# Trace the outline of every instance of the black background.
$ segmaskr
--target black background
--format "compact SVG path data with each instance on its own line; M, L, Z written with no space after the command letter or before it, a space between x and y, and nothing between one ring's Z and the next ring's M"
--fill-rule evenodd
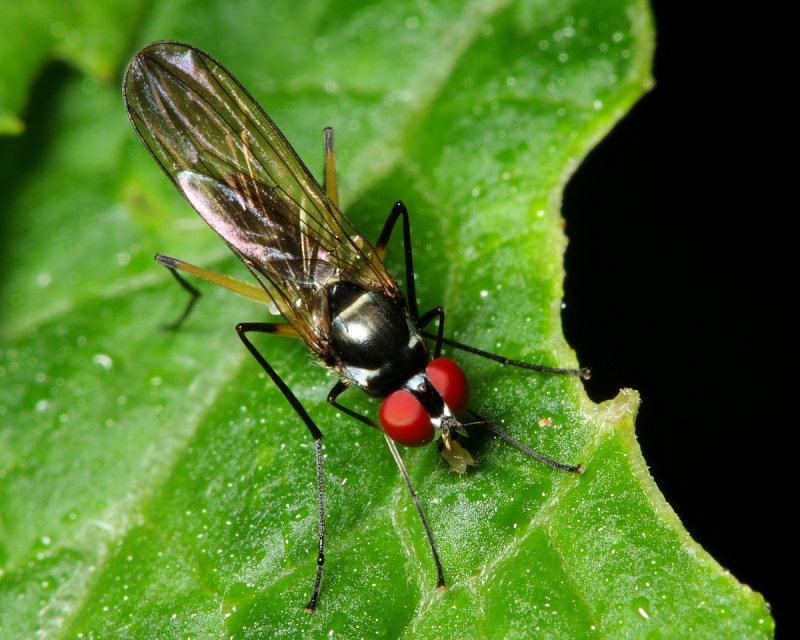
M780 637L791 637L791 602L780 577L790 578L795 560L786 543L794 514L789 440L795 421L788 418L791 399L788 376L794 358L789 352L788 300L797 289L785 270L781 238L792 236L784 214L798 205L775 198L778 165L784 162L772 145L780 145L780 118L775 112L768 77L779 55L768 35L780 30L780 16L724 16L678 3L655 2L657 44L654 73L657 85L589 156L568 185L564 205L568 236L565 331L582 364L594 367L594 377L585 385L595 401L612 398L620 387L636 388L643 397L636 432L653 477L695 540L740 580L763 594L773 607Z

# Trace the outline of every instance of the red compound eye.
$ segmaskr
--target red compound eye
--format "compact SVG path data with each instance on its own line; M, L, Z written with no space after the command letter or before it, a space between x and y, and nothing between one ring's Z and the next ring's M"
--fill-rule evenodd
M432 360L427 366L426 373L445 402L454 414L458 414L466 410L468 403L468 381L463 371L458 364L448 358L440 358Z
M424 446L433 440L435 431L428 414L414 395L407 391L399 390L389 395L382 404L379 413L380 420L387 435L397 442L406 446ZM456 414L466 409L468 398L468 382L461 368L454 361L444 358L439 358L430 362L426 368L427 375L452 412Z
M428 414L414 395L404 390L399 390L392 393L383 401L379 413L380 420L387 435L397 442L409 447L424 446L433 440L435 431Z

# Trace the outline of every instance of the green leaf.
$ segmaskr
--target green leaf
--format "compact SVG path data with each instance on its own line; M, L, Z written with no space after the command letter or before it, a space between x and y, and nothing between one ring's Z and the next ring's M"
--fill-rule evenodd
M117 2L113 0L94 0L90 3L58 2L54 0L7 0L0 4L0 24L4 27L0 47L0 134L20 134L26 128L20 114L28 103L29 91L44 65L50 58L57 58L75 66L90 76L85 82L91 86L98 80L108 83L113 80L115 68L126 47L130 26L140 12L140 1Z
M178 196L134 137L109 67L120 73L136 47L157 39L185 39L219 57L253 93L312 167L321 167L321 127L336 127L343 207L367 236L375 239L394 201L403 198L411 212L421 308L444 305L450 337L506 355L551 365L577 364L559 329L564 238L558 207L565 181L585 155L649 86L653 36L648 8L642 0L413 3L409 2L272 4L218 0L199 9L191 3L155 4L138 27L133 14L92 13L70 24L81 42L111 44L84 48L81 72L49 66L28 93L35 70L21 38L0 50L0 88L16 86L9 110L15 120L27 101L27 134L0 140L1 235L0 260L0 636L12 638L395 637L420 638L768 638L774 626L762 598L734 580L693 542L652 482L632 432L638 397L630 390L599 406L589 402L576 379L512 370L470 355L456 354L472 377L472 406L536 449L563 462L587 464L583 476L558 472L475 430L466 444L479 463L464 476L450 472L433 447L403 452L436 536L450 589L439 594L425 535L381 436L337 414L324 402L332 381L298 342L264 338L258 344L326 433L327 561L319 609L311 616L303 612L315 571L317 522L312 440L291 409L237 340L235 323L266 318L262 307L207 286L198 309L178 333L158 329L178 315L186 299L152 257L158 250L243 278L246 271ZM6 25L52 34L51 20L13 3ZM343 401L374 416L377 403L350 391ZM402 271L396 243L388 259L394 274ZM38 62L59 52L39 47Z

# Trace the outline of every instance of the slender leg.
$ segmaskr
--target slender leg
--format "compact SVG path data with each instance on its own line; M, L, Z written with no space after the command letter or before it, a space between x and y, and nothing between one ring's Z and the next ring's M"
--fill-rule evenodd
M552 367L524 362L507 358L481 350L471 346L442 337L440 338L422 330L421 334L427 338L440 340L443 343L453 347L500 363L504 365L508 365L540 372L549 373L571 375L578 375L585 379L589 379L591 375L591 369L587 367L576 369L568 369Z
M437 307L424 314L419 320L417 326L420 330L432 321L435 317L439 316L438 329L435 339L434 358L439 358L441 354L442 343L445 340L443 335L444 331L445 317L445 313L443 307ZM435 338L431 334L422 333L427 337Z
M398 201L394 206L384 226L376 246L376 252L383 259L391 234L398 217L403 215L403 221L407 300L409 311L416 326L423 327L436 315L440 316L438 336L422 331L423 336L436 340L436 358L440 352L442 343L501 363L540 372L570 375L578 375L588 380L591 375L591 369L586 367L577 369L569 369L553 367L528 363L499 356L443 337L443 328L444 312L435 309L425 314L424 318L420 320L416 298L412 249L408 211L402 202Z
M349 388L349 384L340 379L331 390L327 398L327 402L347 415L369 426L377 429L383 431L382 427L375 421L337 402L338 396Z
M242 296L261 302L274 305L272 299L263 287L252 285L236 279L186 262L174 257L159 253L155 257L155 261L174 272L182 271L227 289ZM189 292L199 297L199 292ZM270 311L277 315L277 310Z
M543 455L528 447L508 434L492 423L471 410L466 411L478 421L478 422L487 426L493 433L511 444L528 455L540 461L557 469L582 474L585 469L584 465L567 465L556 461Z
M339 206L338 186L336 176L333 128L328 127L323 130L324 136L325 181L325 186L326 194L337 207Z
M403 236L407 298L407 304L413 323L417 323L419 316L415 287L413 261L409 217L408 212L402 201L397 201L393 207L380 235L375 247L377 255L383 260L394 225L399 216L403 215Z
M306 612L313 613L316 607L321 587L321 583L325 560L324 553L324 546L326 530L324 491L323 456L322 437L315 439L316 480L317 484L318 512L318 544L317 567L314 585L311 598L305 608Z
M202 296L201 292L192 285L184 278L180 275L176 269L168 265L164 265L170 272L182 288L190 294L190 298L186 306L178 319L171 323L162 325L163 329L168 330L176 330L186 321L198 300Z
M423 525L433 556L434 561L437 571L437 590L442 591L446 589L446 583L444 577L443 569L431 528L428 523L420 502L409 476L407 470L394 442L388 435L384 434L386 441L410 492L413 501Z
M387 443L409 491L412 500L422 523L432 554L437 571L437 590L444 590L446 586L442 565L432 531L426 517L417 493L414 488L404 463L394 442L384 433ZM331 390L327 399L330 404L352 417L372 427L384 431L377 422L361 414L338 403L337 399L350 385L340 380Z
M324 565L324 545L326 529L325 520L323 469L322 433L297 398L245 334L255 332L273 334L282 332L283 324L267 323L240 323L236 328L237 334L250 352L269 376L307 427L315 441L316 457L316 475L318 499L319 540L316 575L312 595L306 607L306 611L313 612L319 596Z

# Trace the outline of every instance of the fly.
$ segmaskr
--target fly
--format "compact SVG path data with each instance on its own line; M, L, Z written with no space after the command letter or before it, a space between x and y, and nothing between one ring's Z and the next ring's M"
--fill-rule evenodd
M396 202L374 247L361 235L339 209L332 130L325 129L325 190L318 184L277 127L247 91L217 60L195 47L177 42L157 42L140 49L126 70L123 89L127 112L139 137L175 187L252 273L258 287L160 253L155 257L192 296L183 314L171 327L176 328L186 319L200 294L179 272L187 273L268 305L285 323L246 322L235 326L239 338L285 397L315 440L319 532L316 576L306 611L312 612L318 603L324 566L325 526L322 432L286 384L247 336L254 332L302 339L337 380L326 399L338 410L382 432L406 484L428 540L437 572L437 590L445 589L444 573L432 532L395 443L420 447L439 437L443 454L455 471L464 472L473 459L453 437L466 431L458 416L463 414L529 455L559 470L581 473L584 467L561 464L534 451L467 408L468 380L458 364L440 356L443 344L506 364L541 372L589 376L589 369L560 369L508 359L444 338L445 311L440 306L420 315L416 300L409 218L405 205ZM407 296L384 267L384 256L397 219L402 218ZM339 396L352 385L383 400L378 422L338 403ZM436 334L423 330L438 319ZM432 355L425 340L434 340Z

